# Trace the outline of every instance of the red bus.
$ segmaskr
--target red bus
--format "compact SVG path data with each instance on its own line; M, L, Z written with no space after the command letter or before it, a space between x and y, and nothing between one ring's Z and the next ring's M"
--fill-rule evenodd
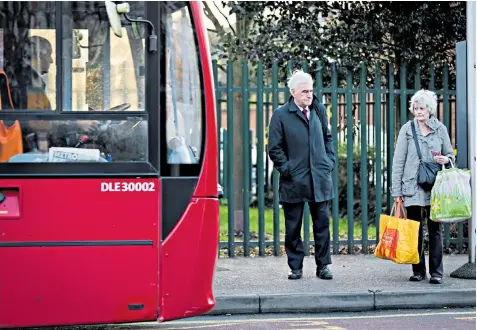
M217 130L210 57L200 2L156 2L136 1L118 6L110 2L2 1L0 7L0 328L157 321L164 321L204 314L215 306L212 285L218 246Z

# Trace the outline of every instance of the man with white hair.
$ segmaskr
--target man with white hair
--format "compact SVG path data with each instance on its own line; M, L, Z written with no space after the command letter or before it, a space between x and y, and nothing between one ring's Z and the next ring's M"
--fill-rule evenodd
M312 219L315 248L316 275L322 279L332 279L332 274L328 267L331 263L330 248L329 215L329 202L334 196L331 173L336 160L331 133L328 127L328 120L325 108L313 94L313 81L310 75L302 71L295 71L289 81L289 85L291 96L288 102L274 111L269 125L269 156L280 175L279 198L284 210L285 218L285 248L290 269L289 279L300 279L303 274L303 260L305 255L303 243L300 236L305 202L308 202Z

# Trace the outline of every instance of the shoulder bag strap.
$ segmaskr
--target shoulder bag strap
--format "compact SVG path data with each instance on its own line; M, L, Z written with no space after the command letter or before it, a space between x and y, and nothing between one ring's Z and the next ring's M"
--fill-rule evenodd
M418 143L416 130L415 125L413 120L411 121L411 125L413 136L413 137L415 144L419 159L422 160L422 156L419 145Z

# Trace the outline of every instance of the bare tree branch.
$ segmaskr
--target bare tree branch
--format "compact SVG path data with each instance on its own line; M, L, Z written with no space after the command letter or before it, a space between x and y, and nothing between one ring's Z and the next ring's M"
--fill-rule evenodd
M211 20L215 27L217 31L217 34L222 36L225 34L225 30L224 29L218 20L212 12L207 2L205 1L203 1L204 7L204 13L209 20Z
M227 22L229 26L229 27L233 33L235 36L236 34L236 33L231 24L228 18L220 9L217 5L215 1L214 0L214 5L220 13L225 19Z
M221 71L226 72L226 67L225 66L218 63L217 62L217 66Z

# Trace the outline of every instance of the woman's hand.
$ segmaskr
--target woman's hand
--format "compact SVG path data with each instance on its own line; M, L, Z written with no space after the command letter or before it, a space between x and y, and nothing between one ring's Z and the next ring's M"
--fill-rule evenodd
M441 165L445 165L449 163L449 158L448 158L445 156L440 155L438 156L434 156L434 160L439 164Z
M402 196L398 196L394 198L394 201L397 202L403 202L404 201L404 197Z

